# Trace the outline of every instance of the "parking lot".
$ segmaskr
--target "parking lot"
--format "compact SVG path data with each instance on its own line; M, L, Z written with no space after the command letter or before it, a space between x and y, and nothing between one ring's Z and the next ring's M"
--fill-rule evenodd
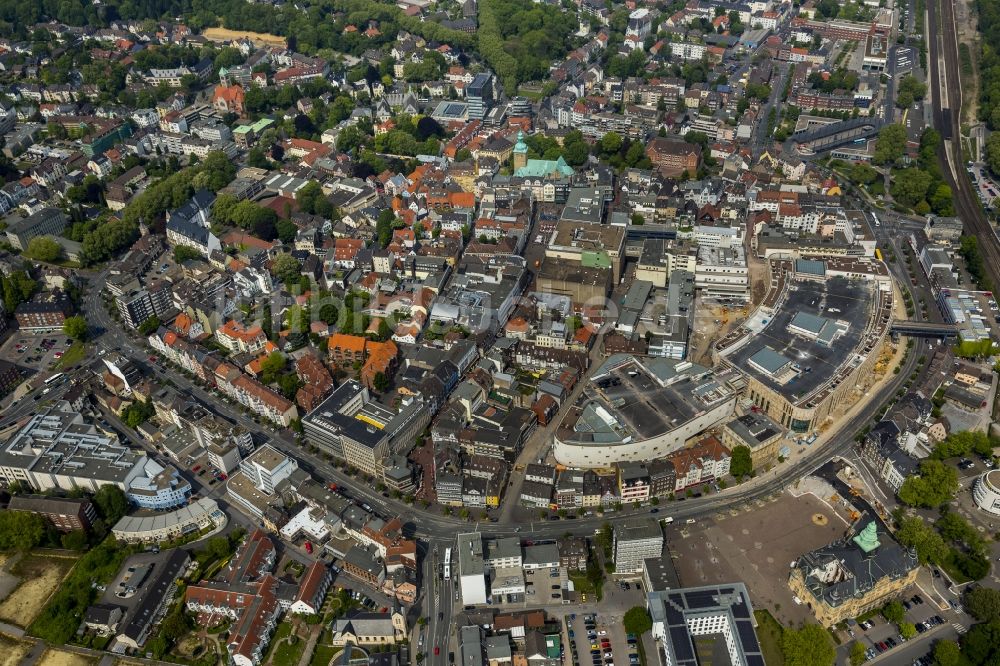
M910 591L900 600L906 612L905 621L914 624L919 634L908 641L900 634L896 625L887 621L878 614L862 625L857 625L849 629L850 636L861 642L867 649L866 657L871 660L883 654L889 659L910 641L920 642L924 634L947 623L940 610L926 600L923 595Z
M989 175L985 164L977 164L969 163L966 168L972 180L978 195L986 207L992 209L994 200L1000 195L1000 186L995 183Z
M568 577L565 569L561 567L534 569L524 571L525 595L510 595L514 597L522 597L511 599L513 603L522 602L528 605L547 605L563 603L563 591L566 587ZM494 597L494 603L503 603L503 599L499 601Z
M30 335L16 332L9 337L0 350L0 357L30 372L46 372L54 370L60 359L72 343L63 333Z
M639 637L626 634L619 614L589 613L591 614L573 614L566 616L570 650L575 649L576 658L574 663L580 666L636 666L639 662L637 642Z

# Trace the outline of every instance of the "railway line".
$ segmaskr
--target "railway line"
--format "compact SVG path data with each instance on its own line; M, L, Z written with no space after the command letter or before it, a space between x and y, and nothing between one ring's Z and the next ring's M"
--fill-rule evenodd
M1000 241L985 214L966 174L962 152L960 127L962 94L954 4L953 0L933 0L927 5L928 67L931 86L934 124L942 136L943 150L938 153L943 175L952 190L955 212L963 222L965 233L977 237L986 273L993 285L1000 286Z

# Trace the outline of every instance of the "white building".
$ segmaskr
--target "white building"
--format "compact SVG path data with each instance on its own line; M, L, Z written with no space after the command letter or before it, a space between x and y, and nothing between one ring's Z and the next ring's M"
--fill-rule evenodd
M994 515L1000 516L1000 470L992 470L984 473L976 480L973 489L973 498L976 504L981 510Z
M463 605L480 605L487 603L486 567L482 535L478 533L464 533L458 535L457 540L458 572Z
M512 567L506 568L499 568L493 571L491 585L491 592L494 598L501 598L507 595L525 594L526 588L524 574L522 568Z
M299 467L295 459L284 455L269 445L264 445L256 450L248 457L240 462L240 469L260 491L270 494L274 492L274 488L282 481L287 478Z
M184 504L191 493L191 485L171 466L164 467L145 455L121 444L116 438L102 433L89 423L65 401L60 401L51 406L40 410L6 442L0 452L0 478L8 483L18 482L40 491L57 489L96 492L102 485L114 485L124 491L129 500L144 508L164 510Z
M738 245L729 248L719 247L699 247L695 273L695 288L707 297L747 299L749 295L749 273L743 247Z
M640 517L625 523L616 523L613 528L613 549L616 574L640 574L643 569L643 559L657 557L662 555L664 540L663 533L657 520L647 517Z
M196 531L213 527L217 528L225 525L228 519L215 500L202 498L172 512L155 514L147 516L125 516L114 525L112 532L117 540L128 543L156 543L181 537Z
M695 643L699 636L721 636L730 664L763 664L764 660L756 633L753 610L747 589L741 582L700 587L648 592L647 607L653 622L652 635L659 645L666 664L693 663L682 657L696 654Z

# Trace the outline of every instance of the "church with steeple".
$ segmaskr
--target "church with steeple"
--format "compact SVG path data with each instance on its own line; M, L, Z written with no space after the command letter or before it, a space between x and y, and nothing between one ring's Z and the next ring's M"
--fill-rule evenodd
M524 140L523 131L518 131L517 140L512 152L512 167L515 173L516 172L527 165L527 159L528 147Z

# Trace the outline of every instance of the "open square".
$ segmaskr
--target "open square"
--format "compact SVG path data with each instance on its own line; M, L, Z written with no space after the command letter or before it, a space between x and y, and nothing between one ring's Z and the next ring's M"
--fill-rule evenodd
M805 605L796 605L787 583L790 564L802 554L841 537L847 526L847 519L811 494L795 497L784 493L776 500L740 513L719 519L667 530L668 545L683 586L695 586L741 581L747 585L755 607L770 609L777 619L785 625L796 625L813 617Z

